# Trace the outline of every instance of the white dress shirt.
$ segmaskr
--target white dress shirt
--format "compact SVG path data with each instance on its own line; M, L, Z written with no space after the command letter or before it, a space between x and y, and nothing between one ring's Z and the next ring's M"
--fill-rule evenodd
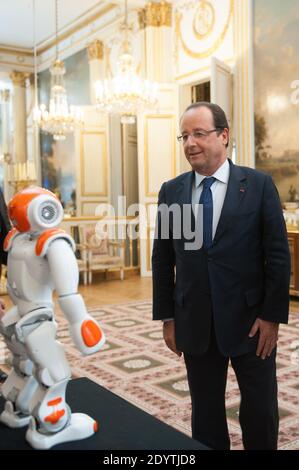
M229 177L230 169L228 160L226 159L225 161L217 170L212 176L217 180L212 184L211 189L213 201L213 220L212 237L214 238L220 217L226 193ZM192 190L192 206L195 217L198 215L195 211L195 204L199 204L200 197L203 189L202 181L207 177L195 171L195 178Z
M217 170L212 176L216 179L211 187L213 202L213 224L212 237L214 238L220 217L227 189L230 171L230 167L227 158L225 161ZM195 210L195 204L199 204L200 197L203 189L202 181L207 177L195 171L195 177L192 190L192 204L193 212L196 218L197 214ZM171 318L167 318L162 320L164 322L174 320Z

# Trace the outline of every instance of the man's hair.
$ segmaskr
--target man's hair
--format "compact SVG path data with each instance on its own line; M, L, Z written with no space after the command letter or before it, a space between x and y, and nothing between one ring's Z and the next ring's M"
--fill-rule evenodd
M194 109L204 107L208 108L211 112L213 117L214 127L217 128L222 129L227 128L229 131L229 127L226 115L222 108L218 105L214 103L203 101L199 101L201 102L196 102L188 106L184 112L181 118L182 120L182 118L186 112L192 109ZM229 143L229 141L226 145L227 148ZM218 135L220 134L220 130L217 134Z

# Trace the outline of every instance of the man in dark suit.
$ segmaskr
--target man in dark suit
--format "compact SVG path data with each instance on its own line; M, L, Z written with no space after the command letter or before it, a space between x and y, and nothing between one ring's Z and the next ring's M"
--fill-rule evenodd
M278 194L270 176L249 168L234 165L227 157L229 128L225 114L220 107L212 103L200 102L188 107L180 120L181 134L178 138L182 143L186 157L193 171L181 175L163 184L159 194L159 207L152 259L153 279L153 320L163 320L163 333L166 344L177 356L184 354L192 405L192 433L194 438L214 449L230 449L230 442L226 420L225 393L229 359L238 380L241 397L239 417L245 449L277 449L278 413L276 367L275 360L279 323L288 323L290 260L286 229ZM174 205L182 209L182 220L175 214ZM190 238L186 228L191 224L194 238ZM183 208L191 206L192 210L183 212ZM162 207L171 209L168 214ZM169 214L169 223L164 223Z

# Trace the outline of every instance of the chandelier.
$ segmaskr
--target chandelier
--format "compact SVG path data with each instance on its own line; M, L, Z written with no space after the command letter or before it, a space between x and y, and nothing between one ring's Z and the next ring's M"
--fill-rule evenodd
M128 24L127 15L127 0L125 0L125 19L121 26L122 39L120 49L120 55L117 62L117 75L110 79L99 80L95 84L95 99L97 109L104 111L108 113L117 114L121 115L121 123L131 124L135 122L135 118L138 113L148 109L157 107L158 101L157 96L158 84L147 80L143 80L136 72L136 65L132 53L132 48L129 36L131 29Z
M55 8L56 50L55 59L50 69L51 79L51 86L49 107L49 111L43 103L40 107L36 107L34 115L35 120L42 131L52 134L55 140L65 140L66 134L74 132L76 126L79 126L83 124L83 115L81 110L77 107L68 105L67 95L64 83L65 67L63 61L59 60L58 55L58 21L57 6L58 0L55 0Z

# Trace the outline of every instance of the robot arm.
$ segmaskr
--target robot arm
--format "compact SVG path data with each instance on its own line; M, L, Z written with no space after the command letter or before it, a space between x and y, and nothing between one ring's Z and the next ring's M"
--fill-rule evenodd
M87 312L83 297L77 292L79 273L76 258L68 241L61 238L53 240L50 244L46 254L55 288L59 296L58 302L68 322L71 336L75 345L80 352L85 355L92 354L98 351L105 344L105 336L98 324Z

